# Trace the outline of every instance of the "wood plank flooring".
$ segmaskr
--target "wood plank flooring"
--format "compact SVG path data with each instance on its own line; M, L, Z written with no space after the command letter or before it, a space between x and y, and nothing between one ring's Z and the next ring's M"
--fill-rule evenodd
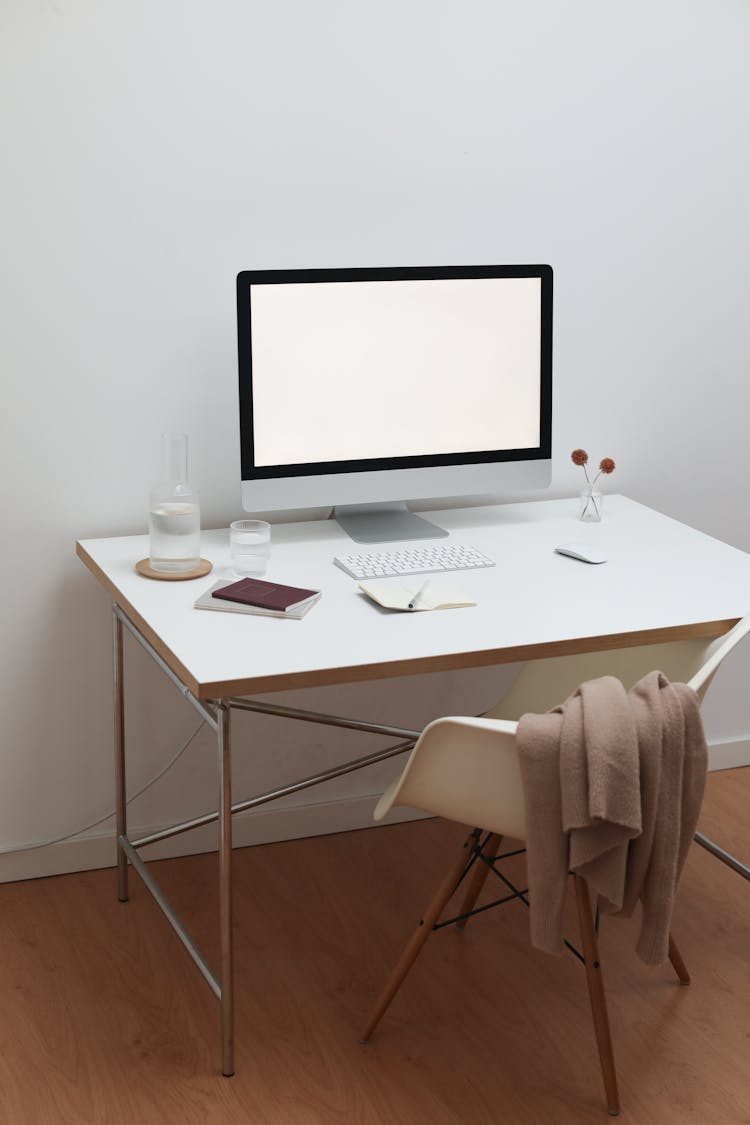
M237 1074L229 1080L219 1076L219 1007L136 875L131 873L131 902L117 904L112 870L0 885L0 1125L234 1125L396 1125L425 1122L431 1125L583 1125L607 1120L582 966L571 956L554 958L529 948L526 908L514 903L471 920L463 933L449 927L434 934L368 1046L357 1042L364 1019L396 956L462 840L462 828L434 820L236 851ZM672 928L694 980L690 988L680 988L668 964L653 970L642 965L632 952L638 923L604 919L601 943L624 1120L644 1125L750 1123L750 884L695 846L688 860ZM217 955L215 855L155 863L159 879L214 963ZM711 774L700 828L750 863L750 768Z

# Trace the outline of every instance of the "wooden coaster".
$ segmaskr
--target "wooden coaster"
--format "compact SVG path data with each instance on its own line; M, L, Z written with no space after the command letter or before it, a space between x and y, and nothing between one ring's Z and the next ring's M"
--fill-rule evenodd
M212 571L212 564L207 560L201 559L198 567L189 572L163 572L152 569L149 557L137 562L135 566L136 571L143 576L153 579L171 581L188 580L204 576Z

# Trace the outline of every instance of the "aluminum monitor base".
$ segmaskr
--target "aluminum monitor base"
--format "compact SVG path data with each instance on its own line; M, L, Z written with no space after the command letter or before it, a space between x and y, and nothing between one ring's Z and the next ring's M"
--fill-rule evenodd
M338 506L334 508L334 517L341 527L356 543L376 543L443 538L449 536L448 532L427 520L409 511L405 502L396 503Z

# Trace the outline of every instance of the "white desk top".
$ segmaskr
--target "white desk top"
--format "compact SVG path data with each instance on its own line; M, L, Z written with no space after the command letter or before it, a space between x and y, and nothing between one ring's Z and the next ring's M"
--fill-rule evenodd
M359 591L357 583L331 562L334 555L369 549L353 543L333 520L273 526L269 580L323 589L322 600L300 621L192 609L194 600L220 578L229 578L228 530L202 532L201 554L215 565L211 574L201 579L175 582L152 581L135 573L135 563L149 554L147 535L80 541L79 557L192 692L203 699L455 668L496 664L579 651L589 651L723 632L750 610L750 556L621 496L606 496L604 522L586 525L577 519L577 500L569 499L427 513L459 543L473 545L496 560L496 567L450 575L451 583L479 603L475 607L413 614L382 610ZM595 567L555 553L554 547L568 543L590 543L607 552L609 562Z

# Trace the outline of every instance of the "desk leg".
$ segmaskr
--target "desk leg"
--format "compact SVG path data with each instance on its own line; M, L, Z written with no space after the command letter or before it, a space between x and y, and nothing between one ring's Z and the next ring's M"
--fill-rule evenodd
M219 803L219 873L220 885L221 1013L222 1071L225 1076L231 1076L234 1072L233 952L232 917L232 810L231 787L231 745L230 708L228 700L221 700L217 709L218 729Z
M124 675L123 652L123 626L117 614L113 611L113 648L115 781L118 884L118 899L122 902L128 901L128 858L120 845L120 838L127 835L124 722Z

